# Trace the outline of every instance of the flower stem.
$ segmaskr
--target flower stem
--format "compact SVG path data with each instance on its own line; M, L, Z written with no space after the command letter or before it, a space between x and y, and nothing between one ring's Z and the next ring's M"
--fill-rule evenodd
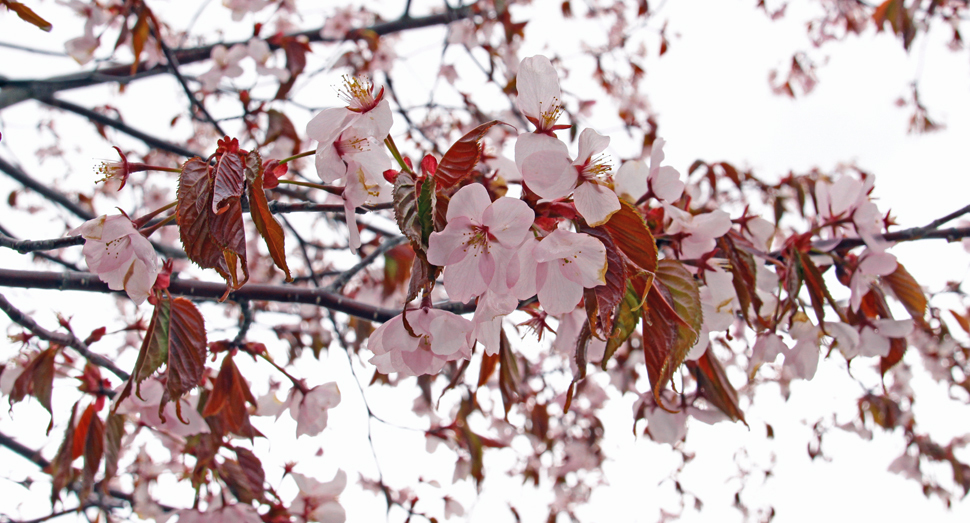
M395 143L390 135L388 135L384 142L391 154L401 167L402 171L412 175L414 174L412 170L404 160Z
M177 213L173 213L157 223L147 228L140 231L141 234L146 237L150 237L155 231L164 226L165 226L175 220L177 216Z
M176 200L141 217L133 220L135 227L139 229L149 222L149 221L163 212L172 208L176 206L178 202Z
M310 182L306 182L291 180L284 180L280 179L279 184L287 184L323 190L332 194L339 195L343 193L344 188L342 187L329 186Z
M293 156L284 159L279 161L279 165L285 164L291 161L311 155L316 153L316 150L311 150L309 151L303 152Z
M287 377L299 391L305 395L309 392L308 391L307 387L303 381L298 379L294 377L281 367L273 361L264 353L260 353L260 357L262 358L281 373Z

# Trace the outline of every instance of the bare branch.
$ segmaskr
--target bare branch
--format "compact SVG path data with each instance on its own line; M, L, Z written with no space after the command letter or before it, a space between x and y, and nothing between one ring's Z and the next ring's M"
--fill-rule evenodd
M130 375L116 366L107 358L91 351L85 342L79 339L72 333L57 333L49 331L40 326L30 317L12 305L4 296L0 294L0 310L3 310L12 321L22 326L40 338L49 341L71 347L79 353L87 360L92 363L108 370L123 380L128 380Z
M126 64L94 71L88 71L44 79L26 80L10 80L2 82L3 89L0 93L0 110L26 100L47 98L60 91L114 82L125 84L138 79L168 72L168 65L156 65L149 69L143 61L137 67L135 75L131 75L132 64ZM362 38L369 33L381 36L408 30L447 24L453 21L470 17L481 10L474 4L468 6L449 8L443 13L416 18L406 17L389 22L376 24L369 27L352 30L348 33L350 38ZM205 46L173 51L179 64L184 65L209 59L213 48L219 43ZM337 42L345 38L324 38L320 33L321 27L292 34L293 37L304 37L310 42ZM245 44L246 41L221 43L229 48L236 43ZM268 42L272 50L279 49L278 45Z
M162 140L147 133L135 129L120 121L97 112L72 103L52 97L47 97L39 100L41 103L77 114L97 123L110 127L144 142L148 146L175 154L187 157L201 156L201 155L178 145Z
M47 186L39 182L25 173L17 167L0 158L0 170L26 187L40 194L49 200L53 201L72 213L85 220L89 220L95 217L92 213L82 207L77 203L58 191Z
M32 253L38 251L49 251L71 246L82 245L85 241L83 237L79 236L71 236L59 238L43 240L17 240L4 234L0 234L0 246L9 248L17 251L22 254Z

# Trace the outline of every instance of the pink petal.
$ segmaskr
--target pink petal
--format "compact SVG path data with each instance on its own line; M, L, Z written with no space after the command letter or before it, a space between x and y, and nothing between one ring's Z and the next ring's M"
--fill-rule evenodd
M337 181L346 177L347 173L347 165L340 156L332 141L318 144L315 156L315 165L317 173L321 180L327 183L332 183Z
M614 189L617 194L632 203L636 201L647 192L647 179L649 170L644 162L640 161L626 161L620 167L614 175Z
M556 105L560 105L561 92L558 79L558 74L547 57L538 55L521 60L516 78L517 97L516 106L524 115L542 121L542 116Z
M486 226L490 235L494 236L497 241L508 248L514 248L521 244L530 233L530 229L535 219L535 213L524 201L507 197L501 197L494 202L482 213L482 224ZM473 185L482 187L479 183Z
M516 141L515 148L515 164L520 172L523 164L528 157L539 152L555 152L565 158L569 157L568 146L556 137L542 134L530 134L519 135Z
M610 137L600 134L592 128L587 128L580 134L578 148L577 162L584 163L594 156L604 151L608 146L610 142Z
M444 284L450 298L455 301L466 302L481 294L487 289L488 285L482 273L481 256L488 256L481 253L480 247L469 248L470 254L457 263L446 265L444 273ZM487 260L484 268L488 268ZM493 274L488 274L490 279Z
M680 180L680 174L676 169L670 166L662 166L650 180L650 187L656 196L661 200L669 202L673 202L679 199L683 193L685 186L684 182Z
M467 244L474 233L472 220L465 216L457 216L451 219L443 231L430 233L429 246L427 254L428 261L434 265L443 267L457 263L465 258L469 248ZM450 204L450 208L455 206Z
M579 174L567 155L563 155L556 151L540 151L529 156L523 161L521 168L523 179L530 190L545 199L553 199L565 197L574 189L579 178Z
M606 223L614 213L620 210L620 203L614 192L596 183L588 182L580 184L574 192L573 199L577 210L592 228Z
M456 192L449 203L446 218L449 224L455 219L459 217L464 217L477 224L483 224L483 215L485 211L492 203L487 190L482 184L475 183L467 185Z
M344 130L348 127L357 119L358 113L351 111L344 107L325 109L319 113L307 123L306 132L308 138L317 141L321 144L330 144L335 141Z

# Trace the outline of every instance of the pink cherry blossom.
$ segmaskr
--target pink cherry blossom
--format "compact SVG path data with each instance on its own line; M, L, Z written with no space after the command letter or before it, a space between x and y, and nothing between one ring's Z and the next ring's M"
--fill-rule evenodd
M824 230L832 233L834 238L841 238L844 228L853 229L857 235L863 239L869 248L877 252L882 252L892 245L880 236L883 231L882 215L875 203L868 199L874 185L874 176L867 175L861 181L849 176L842 176L833 183L819 182L816 188L816 198L819 217L823 224L846 219L850 220L849 224L835 225Z
M267 42L258 38L254 38L249 41L247 45L247 49L249 56L253 58L256 63L256 72L261 75L275 76L281 83L288 81L290 77L290 73L286 68L278 67L270 67L267 65L269 61L274 55Z
M297 421L297 437L304 434L314 436L323 431L327 425L329 409L338 405L342 399L336 383L331 382L314 387L305 395L296 387L292 388L287 399L279 408L278 416L284 409L289 408L290 415Z
M727 233L732 224L728 213L719 209L709 213L695 215L665 203L664 207L667 217L671 220L666 230L667 234L673 235L682 233L688 235L680 242L681 248L682 259L695 259L714 249L716 245L715 239Z
M660 166L664 158L663 148L665 141L659 138L654 141L651 150L650 164L648 168L644 161L625 161L615 175L615 192L631 202L636 202L649 191L660 200L668 202L673 202L679 199L683 192L685 185L680 179L680 174L676 169L670 166Z
M535 215L525 202L505 196L492 202L485 187L480 184L471 184L460 189L450 201L446 217L448 223L443 231L431 233L427 257L429 263L445 267L444 276L445 287L451 299L464 302L485 292L492 282L499 264L507 264L512 256L513 250L526 240ZM501 282L505 287L498 286L499 293L504 293L513 282Z
M880 276L885 276L893 273L898 265L895 255L883 252L876 252L866 248L860 257L858 265L850 280L851 297L850 304L853 311L858 311L863 298L869 291L871 285Z
M137 415L139 423L165 433L186 437L201 433L210 433L210 428L197 409L199 398L198 394L190 394L179 399L182 420L179 419L176 404L168 401L162 412L164 422L159 415L159 408L163 395L167 395L164 385L152 376L142 382L136 392L125 398L117 407L117 413L132 416Z
M428 308L408 311L408 322L415 336L408 332L401 315L396 316L382 325L372 333L368 339L368 348L376 355L369 361L376 366L379 372L386 374L396 372L405 375L433 374L439 372L446 362L471 357L471 351L468 338L473 328L472 322L453 313L437 309Z
M332 480L328 482L322 482L299 473L294 472L290 474L296 482L299 492L290 504L289 511L298 521L305 522L313 521L323 523L343 523L346 519L345 511L338 501L339 494L345 489L347 481L346 473L339 469Z
M269 0L223 0L223 5L232 11L232 20L237 22L242 20L247 13L255 13L263 9L270 3Z
M234 78L241 76L244 71L238 63L249 54L246 46L241 44L236 44L228 49L222 45L218 45L214 46L211 52L211 59L213 63L212 69L207 72L200 75L199 79L202 84L203 90L207 92L214 92L223 77Z
M783 354L787 352L788 348L778 334L770 333L761 333L757 338L755 343L752 348L752 353L748 365L749 379L752 379L760 366L765 363L773 363L779 354Z
M262 521L259 514L253 506L245 503L236 503L228 505L223 505L220 497L215 497L204 512L194 509L184 509L178 510L178 523L261 523Z
M82 251L89 269L94 273L113 290L125 290L128 295L136 304L140 304L148 298L160 269L157 256L150 242L136 230L132 222L127 216L114 215L109 217L103 216L90 220L69 232L83 236L86 241Z
M382 87L375 96L373 84L367 78L344 76L344 89L339 91L340 97L348 104L344 107L327 109L317 114L307 125L307 136L323 144L328 144L336 140L345 129L352 126L357 128L360 136L367 136L375 138L382 143L392 126L392 115L388 101L383 98L384 91Z
M884 357L889 355L892 338L905 338L915 329L913 320L874 319L867 324L856 328L839 323L836 329L826 323L827 329L838 339L838 347L848 360L857 356L871 357L878 356Z
M561 93L557 73L548 58L538 55L521 60L516 78L516 85L518 96L516 100L516 107L526 118L536 126L536 132L548 134L560 127L555 124L562 112Z
M794 318L789 333L796 341L795 345L786 353L784 367L796 378L811 380L814 376L818 368L820 344L822 333L821 329L812 323L804 313L798 312Z
M605 274L607 269L605 248L601 242L590 235L557 229L538 243L534 251L534 258L537 263L536 272L536 285L539 302L547 313L557 315L573 311L582 297L583 289L605 284Z

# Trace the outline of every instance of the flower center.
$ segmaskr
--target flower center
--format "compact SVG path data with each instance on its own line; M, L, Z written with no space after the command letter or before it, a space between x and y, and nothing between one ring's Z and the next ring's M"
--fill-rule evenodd
M363 113L374 109L379 103L383 96L384 90L382 87L375 98L373 91L374 87L368 78L360 77L343 76L344 88L338 91L338 96L348 104L348 109L355 112Z

